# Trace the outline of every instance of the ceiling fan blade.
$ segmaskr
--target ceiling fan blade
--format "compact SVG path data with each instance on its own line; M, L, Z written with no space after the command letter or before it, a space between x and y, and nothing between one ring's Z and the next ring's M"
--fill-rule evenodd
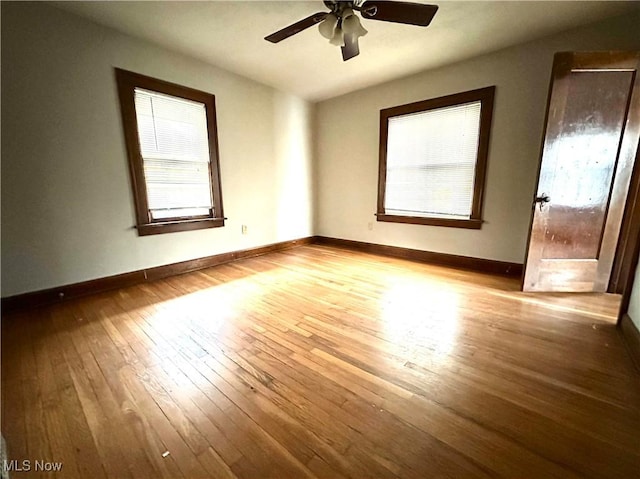
M368 0L360 7L360 11L363 18L391 22L416 25L425 27L430 24L438 9L438 5L431 5L408 2L396 1Z
M343 61L346 61L358 55L359 55L359 51L358 38L355 34L345 34L344 38L345 46L341 46Z
M328 14L328 12L318 12L284 28L272 34L265 37L266 40L273 43L277 43L306 29L322 21Z

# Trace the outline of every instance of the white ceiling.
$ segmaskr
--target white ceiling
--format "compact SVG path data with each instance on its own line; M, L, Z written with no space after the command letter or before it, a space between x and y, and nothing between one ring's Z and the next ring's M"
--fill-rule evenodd
M275 45L262 39L267 35L312 14L326 9L321 0L311 1L209 1L199 2L175 1L110 2L106 1L54 2L55 6L117 30L138 37L285 91L291 92L312 101L318 101L420 71L445 65L609 17L640 9L640 2L586 1L524 1L505 2L416 0L422 3L436 3L441 7L428 28L369 20L361 20L369 34L360 39L360 55L346 62L342 61L339 47L332 46L313 27Z

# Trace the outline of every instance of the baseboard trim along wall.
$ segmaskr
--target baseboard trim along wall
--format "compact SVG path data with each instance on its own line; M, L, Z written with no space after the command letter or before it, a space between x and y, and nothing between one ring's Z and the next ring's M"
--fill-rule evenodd
M283 250L302 245L309 244L314 240L312 236L298 239L287 241L190 260L116 275L23 294L2 298L1 303L3 313L53 304L61 301L139 284L146 282L203 269L245 258L252 257Z
M312 243L360 251L375 254L400 258L479 272L512 276L520 276L522 272L522 264L425 251L321 236L312 236L248 249L225 253L106 277L3 298L1 302L3 313L54 304L61 301L139 284L146 282L203 269L245 258L262 255Z
M522 276L523 264L513 263L487 259L463 256L419 250L399 247L319 236L315 236L313 243L335 246L375 254L405 259L484 273L497 274L518 277Z
M638 372L640 373L640 332L633 322L630 316L627 313L623 314L619 324L620 332L621 332L625 343L635 365Z

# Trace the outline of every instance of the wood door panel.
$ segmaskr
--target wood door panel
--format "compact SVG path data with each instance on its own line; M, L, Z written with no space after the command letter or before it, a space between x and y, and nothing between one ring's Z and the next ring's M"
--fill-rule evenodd
M578 291L580 292L593 291L595 277L598 265L596 260L581 260L581 261L557 259L546 260L540 261L540 276L539 287L547 290L560 291ZM568 284L572 285L569 287L565 286Z
M640 63L640 52L601 52L597 53L562 53L555 56L539 175L537 197L549 196L550 202L534 209L523 286L524 291L606 291L613 262L636 150L629 147L634 141L637 148L640 119L640 106L637 70Z
M634 74L630 72L607 72L579 71L570 73L567 79L569 85L564 113L561 119L558 137L548 139L553 143L550 148L555 156L550 173L550 195L552 202L549 207L542 258L554 258L597 259L604 230L620 140L626 116L628 97ZM602 92L598 96L592 92Z
M604 208L586 206L582 207L561 205L550 205L548 222L544 231L544 245L542 255L542 259L597 259L606 217ZM607 186L611 186L610 179Z

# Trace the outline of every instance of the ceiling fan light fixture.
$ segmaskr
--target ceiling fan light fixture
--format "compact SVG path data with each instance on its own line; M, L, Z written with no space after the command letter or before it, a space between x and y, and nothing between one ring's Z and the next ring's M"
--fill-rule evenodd
M334 34L330 41L331 44L337 46L345 46L344 38L344 34L343 30L339 27L335 27Z
M354 12L352 8L347 7L343 9L341 15L340 15L343 20L350 16L354 15Z
M342 23L342 29L345 34L350 34L359 37L366 35L368 32L361 24L359 19L351 10L351 14L343 18Z
M325 19L319 24L319 31L322 36L330 40L332 39L335 33L335 30L337 26L338 20L337 16L332 13L327 15L326 15Z

